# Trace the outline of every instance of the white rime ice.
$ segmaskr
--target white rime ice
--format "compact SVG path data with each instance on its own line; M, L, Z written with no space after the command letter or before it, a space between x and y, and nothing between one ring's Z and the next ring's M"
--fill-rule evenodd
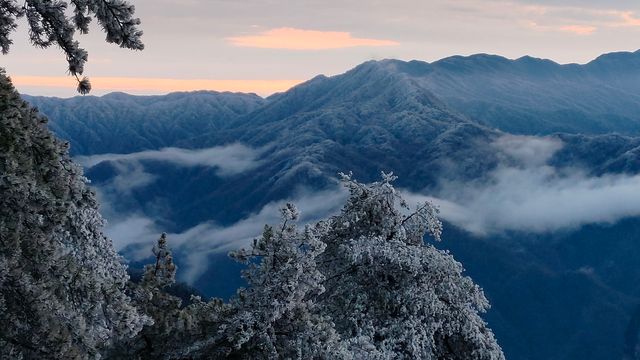
M80 168L70 160L66 144L55 139L46 127L46 120L21 100L4 74L0 71L0 325L0 358L21 359L99 359L101 350L108 346L116 339L134 335L150 320L139 314L124 291L128 277L112 244L102 233L103 221L98 212L94 194L87 188Z
M439 241L442 229L435 206L427 202L406 216L399 207L408 207L390 183L396 178L390 174L383 174L382 180L369 185L359 183L347 175L342 175L343 182L350 192L350 197L339 215L300 229L294 225L299 215L294 205L288 204L282 209L282 222L277 226L266 226L262 236L254 241L251 248L234 252L231 256L249 265L244 275L249 287L240 290L223 312L216 312L217 323L198 335L202 339L186 344L168 358L312 359L466 359L501 360L504 356L491 331L478 314L488 308L489 304L480 288L464 275L462 266L451 255L422 240L426 234Z
M381 359L503 359L503 355L492 334L478 314L488 308L489 304L479 287L468 277L462 275L463 268L451 255L422 240L426 234L439 241L442 227L437 217L437 209L427 202L408 215L403 215L397 205L408 207L390 183L396 178L390 174L383 174L382 181L367 185L356 182L348 175L343 175L343 181L351 194L341 214L328 220L327 231L320 239L327 247L317 261L326 280L322 282L326 290L317 300L324 314L331 317L337 330L356 358Z

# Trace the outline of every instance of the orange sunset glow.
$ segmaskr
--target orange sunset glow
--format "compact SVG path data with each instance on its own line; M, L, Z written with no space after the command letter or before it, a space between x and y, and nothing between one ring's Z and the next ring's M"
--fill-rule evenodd
M270 30L254 35L231 37L227 39L233 46L246 47L300 50L313 50L336 49L354 47L368 47L391 46L399 45L398 42L389 40L353 37L350 32L332 31L321 31L290 28L285 27Z
M558 28L562 31L564 31L572 33L579 35L589 35L593 33L593 32L597 30L597 27L592 26L578 25L568 25Z
M254 93L264 96L287 90L304 80L226 80L204 79L177 79L155 78L113 77L91 77L92 86L101 92L118 91L133 93L160 94L181 91L209 90ZM18 88L26 87L49 88L73 88L77 82L72 77L56 76L47 77L39 76L12 76L13 83Z

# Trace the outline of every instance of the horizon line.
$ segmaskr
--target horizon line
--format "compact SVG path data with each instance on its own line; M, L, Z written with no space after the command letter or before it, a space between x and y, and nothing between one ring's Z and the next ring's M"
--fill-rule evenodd
M264 97L280 92L286 91L307 80L291 79L192 79L125 77L97 77L89 77L93 90L91 95L100 96L115 92L121 92L133 95L149 96L158 95L164 95L176 92L207 91L246 93L252 93ZM71 98L79 95L75 93L76 79L69 76L42 76L20 75L9 75L14 86L22 94L34 96L51 96L63 98ZM58 95L42 95L37 93L50 93L55 90L64 90L70 96Z

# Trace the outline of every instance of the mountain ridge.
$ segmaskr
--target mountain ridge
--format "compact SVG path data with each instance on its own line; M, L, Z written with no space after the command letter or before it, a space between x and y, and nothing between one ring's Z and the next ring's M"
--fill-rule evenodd
M254 94L243 94L224 92L197 91L199 92L181 92L160 96L133 96L122 93L112 93L99 97L77 97L66 99L41 97L21 96L55 121L50 122L50 128L61 137L70 138L72 155L89 155L94 153L117 152L115 153L132 152L148 149L173 146L177 140L190 137L203 131L218 129L224 123L263 104L265 100Z
M640 59L640 51L604 54L585 64L559 64L550 60L524 56L514 60L497 55L481 54L449 57L430 63L418 60L406 61L391 59L368 61L342 74L330 77L319 75L284 92L262 98L254 94L207 91L179 92L158 96L134 96L116 92L99 97L78 97L66 99L24 96L46 114L56 111L49 102L54 101L61 107L71 107L83 101L91 102L100 99L149 104L155 101L201 97L235 99L248 108L238 109L228 122L237 124L242 121L264 119L262 112L271 111L271 118L283 117L288 113L326 106L326 102L348 100L335 96L349 94L344 81L360 91L350 93L367 97L361 90L368 87L374 92L373 81L384 87L384 79L404 82L405 90L414 89L413 97L419 93L423 100L467 120L514 134L533 135L544 135L558 132L592 134L616 133L631 135L640 135ZM57 123L74 116L56 114L52 127L59 133L64 133L63 127L56 129ZM75 151L82 153L86 147L75 144ZM203 128L205 132L216 130L217 126ZM212 109L209 117L221 116ZM184 134L179 137L186 140L190 134ZM165 145L173 145L173 141L165 141ZM341 86L331 85L341 82Z

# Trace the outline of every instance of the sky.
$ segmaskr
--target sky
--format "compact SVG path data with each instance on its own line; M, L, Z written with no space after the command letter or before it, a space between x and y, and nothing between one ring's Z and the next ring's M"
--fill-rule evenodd
M396 0L392 1L360 0L133 0L137 15L141 18L145 51L131 51L106 43L98 26L94 23L88 35L76 35L90 55L84 73L93 81L93 96L120 90L135 94L162 94L174 91L207 90L253 92L263 96L282 91L319 74L332 75L342 73L365 61L388 58L433 61L449 56L488 53L514 58L526 55L551 59L560 63L586 63L601 54L616 51L634 51L639 49L640 21L640 1L634 0ZM13 36L14 44L9 55L2 55L0 65L6 69L19 91L26 94L67 97L75 95L75 79L66 76L66 60L58 48L40 49L28 45L25 19Z

